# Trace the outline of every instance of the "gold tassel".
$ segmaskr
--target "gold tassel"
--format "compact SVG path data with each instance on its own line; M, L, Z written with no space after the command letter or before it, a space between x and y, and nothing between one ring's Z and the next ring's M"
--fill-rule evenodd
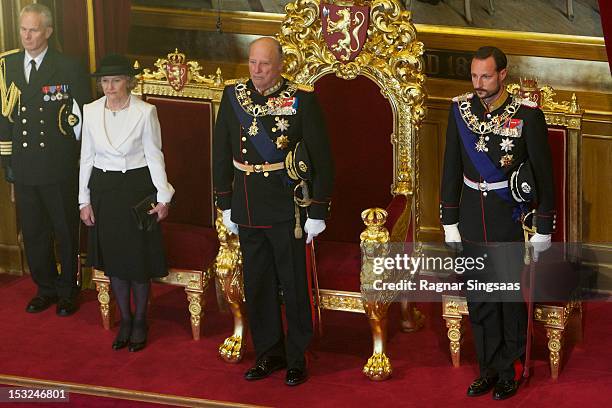
M297 204L294 204L295 212L295 221L294 235L296 239L302 239L303 235L300 219L300 212L299 208Z

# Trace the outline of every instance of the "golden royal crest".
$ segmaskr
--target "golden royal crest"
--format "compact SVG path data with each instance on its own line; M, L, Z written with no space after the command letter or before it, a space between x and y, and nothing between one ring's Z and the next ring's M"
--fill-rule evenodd
M542 104L542 97L541 92L538 86L537 79L525 78L520 78L519 96L529 101L535 102L539 108Z
M329 49L339 61L346 62L352 61L360 52L367 37L367 31L369 24L369 7L365 6L342 6L325 3L322 3L321 16L323 36Z
M172 88L177 92L182 90L186 84L188 80L188 67L185 61L185 54L180 53L175 49L175 53L168 54L168 61L165 67L168 81Z

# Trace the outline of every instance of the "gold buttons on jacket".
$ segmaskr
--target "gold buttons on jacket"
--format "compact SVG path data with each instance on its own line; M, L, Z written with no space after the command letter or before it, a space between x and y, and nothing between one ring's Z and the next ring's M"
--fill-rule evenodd
M41 119L40 122L41 125L44 125L45 124L44 120Z
M25 106L22 106L21 109L22 112L25 112L27 110Z
M23 118L25 119L22 119L22 123L24 124L27 123L27 119Z
M24 136L28 134L28 133L25 129L22 133L23 136L24 134Z
M46 135L45 134L44 131L41 131L40 134L42 136Z
M247 149L242 149L242 153L245 154L243 153L247 153Z
M43 142L41 142L40 145L41 148L44 148L45 147L45 143Z
M246 137L242 137L241 139L242 141L246 141L247 140Z
M28 144L27 142L23 142L22 146L25 148L29 145Z
M42 108L41 106L39 109L40 112L43 112L44 110L43 106Z

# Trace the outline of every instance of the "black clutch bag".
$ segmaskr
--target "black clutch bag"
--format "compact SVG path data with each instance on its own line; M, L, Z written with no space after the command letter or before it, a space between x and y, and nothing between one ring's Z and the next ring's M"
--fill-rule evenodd
M139 230L144 231L151 232L155 227L157 223L157 214L149 214L148 212L153 209L154 209L157 203L157 197L156 192L146 197L140 202L131 208L136 223Z

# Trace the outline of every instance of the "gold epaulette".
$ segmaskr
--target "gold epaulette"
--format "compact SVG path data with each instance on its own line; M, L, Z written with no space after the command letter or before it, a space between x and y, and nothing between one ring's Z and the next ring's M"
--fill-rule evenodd
M21 51L20 49L12 49L14 50L10 50L0 53L0 58L3 58L9 55L11 55L17 53Z
M226 80L224 82L224 86L227 86L234 85L240 82L247 82L248 80L248 78L234 78L236 79L232 79Z
M526 106L532 108L536 108L538 107L538 103L529 99L525 98L521 98L517 97L519 99L520 103L522 106Z
M474 94L470 92L457 96L452 98L452 101L455 102L466 101L470 99L474 96Z

